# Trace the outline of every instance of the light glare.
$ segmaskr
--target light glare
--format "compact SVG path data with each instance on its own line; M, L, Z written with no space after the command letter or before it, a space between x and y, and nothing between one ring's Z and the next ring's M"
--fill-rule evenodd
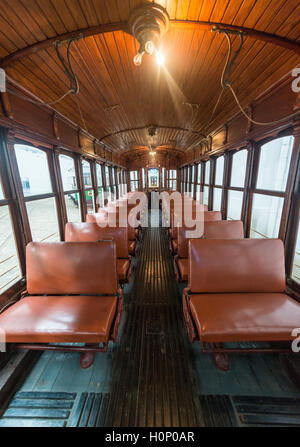
M165 61L165 57L161 52L157 51L156 54L156 60L158 65L163 65Z

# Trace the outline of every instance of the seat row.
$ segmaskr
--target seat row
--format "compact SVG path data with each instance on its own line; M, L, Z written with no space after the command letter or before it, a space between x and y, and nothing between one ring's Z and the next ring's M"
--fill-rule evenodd
M284 245L280 239L245 239L242 221L221 221L221 213L204 211L203 234L197 238L186 237L189 229L183 225L172 229L172 217L169 231L170 245L173 256L175 273L178 282L186 282L188 286L183 293L183 310L190 342L200 341L203 353L212 353L218 367L228 371L229 365L228 353L259 352L291 352L291 343L295 338L295 329L300 327L300 303L286 293ZM251 342L250 347L243 347L243 343ZM268 343L261 347L261 342ZM283 347L277 342L284 342Z
M107 352L109 341L116 341L123 308L123 284L129 280L132 268L132 259L128 252L134 255L136 251L139 228L103 227L98 225L107 223L113 212L117 215L120 204L115 204L115 207L88 217L89 222L80 224L67 223L65 233L66 242L48 243L29 243L26 250L27 289L20 300L6 308L0 315L0 331L5 337L7 343L14 344L17 349L76 351L82 353L80 363L83 368L89 367L92 363L96 352ZM85 344L70 346L69 343Z

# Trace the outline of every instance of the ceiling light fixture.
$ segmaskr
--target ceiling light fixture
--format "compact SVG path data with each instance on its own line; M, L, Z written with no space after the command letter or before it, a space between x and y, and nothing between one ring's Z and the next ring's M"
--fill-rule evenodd
M129 21L129 32L138 40L140 47L138 52L134 58L134 63L136 66L140 66L142 62L144 54L152 55L155 54L158 65L162 65L166 59L159 50L160 42L163 35L168 31L169 25L169 16L166 10L160 5L153 3L146 3L148 4L143 4L132 11Z

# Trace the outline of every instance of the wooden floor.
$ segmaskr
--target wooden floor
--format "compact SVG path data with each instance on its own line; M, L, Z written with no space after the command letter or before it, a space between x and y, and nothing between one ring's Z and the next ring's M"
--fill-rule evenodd
M42 355L18 391L27 392L78 393L78 400L81 393L101 393L108 397L105 419L100 423L109 426L203 426L203 410L200 397L207 395L291 397L300 397L300 392L291 381L282 366L279 358L274 355L253 355L233 356L230 371L226 373L217 370L211 357L201 353L199 344L190 345L184 324L181 303L181 291L175 281L165 230L160 228L146 228L143 232L135 265L134 280L125 289L125 311L123 315L119 340L116 345L111 345L107 354L98 354L94 365L88 370L80 370L78 354L51 353L47 352Z

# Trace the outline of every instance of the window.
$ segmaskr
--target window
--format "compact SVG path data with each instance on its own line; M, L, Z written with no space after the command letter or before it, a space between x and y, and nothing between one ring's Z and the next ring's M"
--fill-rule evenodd
M260 189L276 191L285 191L291 158L294 137L290 136L290 137L279 138L268 143L261 147L261 150L257 184L257 189Z
M299 218L298 225L297 235L296 244L294 258L293 257L292 275L291 275L293 280L300 284L300 220Z
M227 219L230 220L241 220L242 209L244 193L240 191L230 190L228 192L228 202Z
M55 193L54 195L53 191L51 181L47 154L45 150L38 149L30 146L16 144L14 147L20 176L20 180L22 185L27 214L30 226L32 239L34 241L55 241L60 240Z
M145 170L146 169L142 168L142 187L144 191L146 188L145 174Z
M216 170L215 181L215 185L223 186L224 166L224 160L225 162L224 156L221 156L216 159Z
M196 195L196 199L197 201L201 201L202 197L201 199L202 180L202 163L199 163L197 167L197 178Z
M250 233L250 237L255 238L278 238L281 219L283 204L284 200L283 198L259 194L254 194L253 200L252 211L251 228Z
M45 194L52 193L52 188L49 171L47 156L46 152L43 151L30 146L19 145L15 145L15 151L24 197L27 197Z
M63 187L66 210L67 214L67 218L69 222L81 222L80 199L80 193L78 188L75 167L75 163L72 157L61 154L59 156L59 160L62 182Z
M214 188L213 197L213 210L216 211L221 211L222 201L222 189L220 188Z
M205 168L204 185L204 194L203 196L204 204L207 205L209 204L209 200L210 180L210 169L211 163L209 159L205 164Z
M138 183L138 171L131 171L130 174L130 179L131 191L138 191L139 187Z
M213 210L216 211L221 211L222 207L222 198L223 188L224 166L225 160L224 156L221 156L216 159L215 164L215 181L213 191Z
M156 168L150 168L152 169L148 169L148 176L149 184L149 188L158 188L159 186L159 170Z
M169 170L168 173L168 189L171 191L176 191L177 189L177 170Z
M22 277L15 241L12 222L10 214L9 206L5 205L1 205L0 201L0 294L2 294ZM3 191L0 184L1 199L4 199Z
M165 178L166 168L162 168L161 173L161 188L164 189L165 187Z
M191 186L190 191L191 191L190 195L193 199L194 198L195 190L195 165L193 165L191 169Z
M250 237L275 238L280 237L280 228L282 217L282 212L286 194L285 194L291 159L294 137L286 137L275 139L267 143L260 147L259 158L259 162L256 185L256 190L253 192L252 203L250 233Z
M0 181L0 200L3 200L4 198L4 196L1 183Z
M94 201L94 193L92 181L91 168L90 162L86 160L82 160L82 171L83 177L84 195L88 214L91 214L95 212Z
M98 204L100 208L104 207L104 189L102 171L102 165L101 165L98 163L96 163L96 168L97 186L98 195L97 198L97 204Z
M241 220L242 218L243 203L244 203L246 172L248 157L248 149L243 149L230 154L231 172L231 177L229 183L228 194L227 217L228 220Z
M230 186L235 187L239 187L243 188L245 185L246 170L248 157L248 151L245 149L239 151L234 153L232 157L232 162L231 177Z
M112 183L112 193L113 197L112 200L115 200L117 196L117 192L116 177L116 169L113 167L111 167Z

